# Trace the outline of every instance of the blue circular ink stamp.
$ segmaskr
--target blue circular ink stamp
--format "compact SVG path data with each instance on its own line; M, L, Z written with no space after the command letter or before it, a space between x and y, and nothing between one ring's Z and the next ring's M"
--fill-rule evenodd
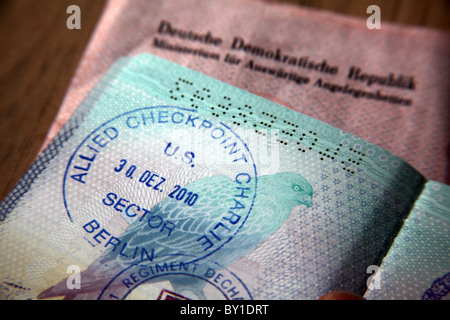
M253 158L245 142L225 123L210 120L198 114L197 110L168 106L158 106L137 109L117 116L105 122L89 134L79 145L68 161L63 182L63 198L68 217L84 242L86 248L94 248L103 264L138 267L143 263L153 264L160 257L175 254L188 254L193 260L182 261L186 266L210 255L228 243L245 223L253 207L257 185L257 173Z
M136 264L129 266L121 271L111 279L98 296L98 300L121 300L125 299L142 300L207 300L251 300L252 296L246 285L236 274L214 262L204 259L200 260L184 255L171 255L163 257L153 263L147 264ZM195 260L197 262L185 262Z
M426 290L422 296L422 300L441 300L448 295L448 294L450 290L450 273L447 273L442 277L435 280L429 289Z

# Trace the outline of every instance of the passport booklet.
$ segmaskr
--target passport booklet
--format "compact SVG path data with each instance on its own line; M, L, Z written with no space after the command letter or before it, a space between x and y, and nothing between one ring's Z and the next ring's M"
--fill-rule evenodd
M102 77L0 206L0 298L6 299L315 299L332 290L347 290L369 299L445 299L450 288L450 186L427 179L409 164L381 148L345 131L198 72L150 54L138 54L119 58Z

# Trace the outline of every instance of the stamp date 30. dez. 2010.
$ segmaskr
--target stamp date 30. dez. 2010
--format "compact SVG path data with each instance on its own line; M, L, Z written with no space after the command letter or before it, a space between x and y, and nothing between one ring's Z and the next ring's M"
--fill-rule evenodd
M88 242L105 253L110 248L122 257L130 257L130 263L146 261L153 262L157 257L173 254L188 254L193 258L183 261L189 263L207 257L228 243L244 224L252 208L256 193L257 175L252 155L243 140L224 123L214 123L198 115L195 110L175 107L162 106L137 109L118 116L104 123L88 135L80 144L70 158L65 172L63 188L64 202L70 222L81 227ZM140 224L140 232L151 232L155 242L147 246L128 247L127 232ZM211 211L215 207L202 190L202 185L212 181L221 186L218 190L219 194L211 196L224 200L223 208ZM117 213L131 225L123 234L115 234L114 225L110 225ZM204 228L189 229L178 226L174 219L182 215L192 217L192 222ZM210 146L215 145L221 154L212 154L197 152L201 144ZM212 172L225 173L225 178L213 176L198 179L206 168ZM172 142L171 137L182 131L184 139ZM162 215L164 205L166 211L172 208L170 214ZM197 181L189 181L190 176L197 177ZM141 197L135 197L139 192L146 193ZM199 208L207 214L198 215ZM207 222L200 219L214 219Z

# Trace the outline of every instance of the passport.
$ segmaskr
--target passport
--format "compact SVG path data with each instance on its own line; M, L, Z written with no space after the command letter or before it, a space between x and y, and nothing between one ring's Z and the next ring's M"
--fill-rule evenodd
M332 290L352 291L371 299L441 299L447 296L450 264L449 235L450 213L449 186L429 180L403 160L359 137L266 99L151 54L141 54L119 58L100 80L2 203L0 214L0 292L2 299L294 299L315 299Z
M110 66L120 57L148 53L182 65L270 100L350 133L379 146L409 163L428 179L449 184L449 133L450 111L449 107L450 37L448 32L427 28L401 25L383 20L381 29L368 29L363 5L360 18L271 1L258 1L220 0L214 1L192 0L155 1L137 0L109 0L66 95L64 102L47 138L48 143Z

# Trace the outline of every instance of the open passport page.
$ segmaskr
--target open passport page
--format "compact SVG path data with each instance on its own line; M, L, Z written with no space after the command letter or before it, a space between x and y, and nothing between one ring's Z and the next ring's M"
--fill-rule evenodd
M347 290L373 298L441 299L448 293L449 265L450 187L427 180L408 164L384 150L346 132L265 99L153 55L142 54L119 59L102 78L2 204L0 270L2 298L135 299L314 299L333 289ZM78 285L71 272L81 270Z
M371 299L448 299L450 287L450 219L449 140L450 54L448 33L383 23L381 30L368 30L364 20L262 1L136 0L110 0L72 81L58 115L35 162L0 205L0 299L315 299L333 290L347 290Z

